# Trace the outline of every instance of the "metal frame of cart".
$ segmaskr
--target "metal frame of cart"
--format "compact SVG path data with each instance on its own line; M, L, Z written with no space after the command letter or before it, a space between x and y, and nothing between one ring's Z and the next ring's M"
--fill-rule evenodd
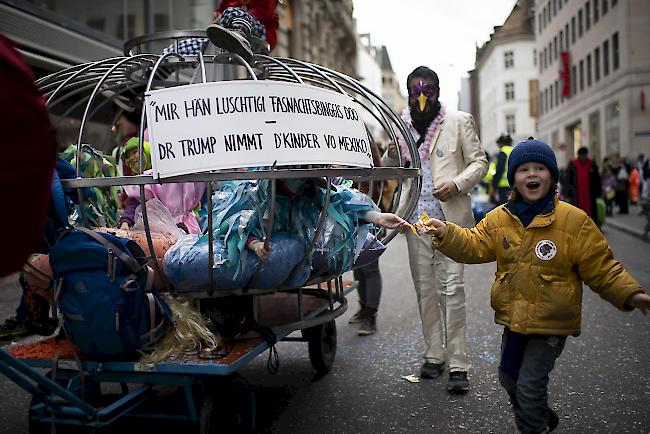
M336 177L370 181L370 196L375 182L382 184L387 179L398 179L397 193L392 202L392 211L398 208L403 180L410 179L411 186L406 215L412 213L420 188L419 156L412 139L398 115L378 96L359 82L335 71L293 59L283 59L257 54L250 64L235 54L221 52L183 56L173 53L161 55L141 53L144 47L161 40L171 41L205 35L200 31L166 33L137 38L125 44L126 57L116 57L73 67L41 79L37 83L46 98L49 110L56 108L63 119L83 106L83 113L77 143L77 179L65 181L64 186L78 188L82 204L81 187L139 185L142 198L145 185L162 181L145 175L93 179L79 177L84 129L103 105L136 87L145 85L147 91L155 88L206 83L208 68L227 68L252 80L264 79L312 85L350 96L356 105L379 124L390 141L397 143L397 133L404 137L411 157L412 167L406 168L398 151L399 167L379 167L368 169L315 165L299 169L272 168L251 172L232 170L191 174L167 178L163 182L205 181L208 185L208 209L212 209L213 181L253 179L270 179L272 183L271 215L275 206L275 182L282 178L325 178L327 187L326 202L306 256L312 250L326 218L331 189L330 180ZM209 391L210 379L232 374L270 347L260 339L239 341L237 352L230 361L200 359L197 355L181 355L160 363L78 361L66 359L19 359L0 349L0 371L33 396L30 412L30 432L46 432L50 424L82 425L95 428L105 426L124 416L143 416L199 422L201 432L209 432L211 414L216 403ZM306 340L309 345L310 361L319 374L325 374L331 369L336 349L336 328L334 319L347 310L346 294L354 285L344 285L340 274L312 280L300 288L280 288L276 291L247 289L218 293L213 288L212 275L209 271L209 287L205 292L192 294L196 298L247 294L256 298L260 315L264 316L264 304L274 299L288 309L272 328L279 340ZM178 413L142 412L158 385L178 385L184 396L185 410ZM122 392L108 403L101 402L101 382L122 384ZM142 209L149 251L154 252L145 204L143 200ZM212 215L208 212L209 266L213 268L212 241ZM143 110L140 132L140 172L144 169L143 146L145 115ZM35 368L51 368L53 380L39 373ZM290 337L291 332L302 330L302 338ZM141 384L131 391L126 384ZM394 233L385 238L386 243L394 237ZM110 96L103 101L100 96Z

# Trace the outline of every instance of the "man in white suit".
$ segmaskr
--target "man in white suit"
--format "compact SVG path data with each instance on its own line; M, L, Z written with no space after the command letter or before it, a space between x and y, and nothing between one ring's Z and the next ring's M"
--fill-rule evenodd
M408 126L417 146L422 164L422 190L415 210L408 220L412 223L416 222L423 211L432 217L453 222L465 227L472 227L474 223L469 192L486 174L488 166L486 155L480 144L473 118L470 114L449 109L439 102L439 81L435 72L421 65L408 76L409 105L402 114L402 118ZM429 235L418 236L409 231L406 232L410 266L419 306L426 348L420 374L424 378L436 378L444 372L446 364L450 369L448 389L450 393L466 393L469 388L467 372L470 366L467 353L465 301L463 272L465 266L455 262L433 249ZM402 152L407 159L406 143L400 138Z

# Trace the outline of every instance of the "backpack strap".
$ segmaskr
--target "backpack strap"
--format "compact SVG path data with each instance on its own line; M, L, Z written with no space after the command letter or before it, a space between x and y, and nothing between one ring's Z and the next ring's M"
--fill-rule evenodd
M160 338L166 331L166 324L167 314L158 297L151 292L147 292L146 295L148 301L150 321L150 331L138 337L143 344L143 347L148 347ZM157 311L159 311L161 319L157 325L155 321Z
M115 255L121 259L129 268L133 273L139 273L142 269L141 265L131 256L127 254L104 237L100 235L95 232L83 227L77 227L76 229L82 232L91 237L103 245L108 249L111 249Z

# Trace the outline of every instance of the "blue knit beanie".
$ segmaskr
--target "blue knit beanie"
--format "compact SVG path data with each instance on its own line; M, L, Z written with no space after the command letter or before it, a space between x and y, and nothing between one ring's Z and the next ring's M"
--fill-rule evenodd
M558 182L559 176L559 170L557 165L555 153L549 145L541 141L530 138L521 142L515 146L509 155L507 177L510 186L514 186L514 175L518 166L524 163L532 161L542 163L547 167L556 183Z

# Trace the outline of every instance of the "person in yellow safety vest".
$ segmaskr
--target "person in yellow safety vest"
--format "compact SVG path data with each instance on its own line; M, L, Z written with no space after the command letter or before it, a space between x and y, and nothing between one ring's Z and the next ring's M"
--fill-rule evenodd
M488 194L490 194L492 180L496 172L496 161L492 160L491 160L488 167L488 171L484 177L481 182L488 190Z
M511 190L507 177L507 163L509 155L513 148L512 145L512 139L509 135L503 134L496 140L500 148L495 165L495 169L491 181L491 188L493 200L497 206L506 203L510 194Z

